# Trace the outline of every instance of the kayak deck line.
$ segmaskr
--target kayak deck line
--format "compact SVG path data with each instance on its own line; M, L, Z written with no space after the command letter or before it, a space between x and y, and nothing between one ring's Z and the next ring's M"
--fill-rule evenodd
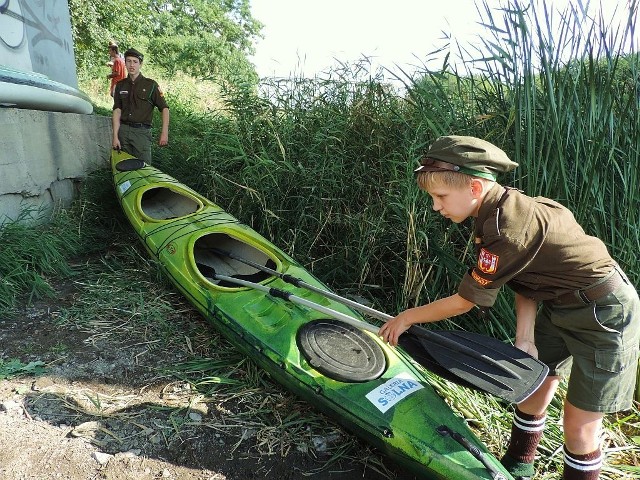
M218 253L215 249L230 250L242 257L286 275L293 275L320 289L330 289L276 246L212 202L171 177L123 152L113 152L112 159L115 192L125 214L147 251L155 258L171 282L210 323L237 348L269 374L271 378L398 463L422 478L469 480L503 478L511 480L498 461L476 437L462 418L455 414L429 383L429 373L406 354L387 345L376 335L334 320L322 313L255 290L232 284L239 279L286 292L290 285L276 276ZM313 303L365 321L354 310L317 293L300 289L295 293ZM450 435L444 436L437 430L444 425L482 454L485 465ZM213 272L232 279L227 283L210 277ZM122 171L117 166L126 161L131 165Z

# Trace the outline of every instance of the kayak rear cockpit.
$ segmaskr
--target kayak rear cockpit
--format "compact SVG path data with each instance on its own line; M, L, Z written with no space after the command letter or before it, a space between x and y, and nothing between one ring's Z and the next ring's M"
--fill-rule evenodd
M155 187L145 190L142 194L140 202L140 207L144 215L154 220L165 220L179 218L198 212L204 205L196 198L191 196L184 192L179 192L167 187Z
M272 276L257 268L250 265L251 262L275 270L277 266L274 260L261 250L224 233L211 233L197 238L193 248L193 255L197 269L209 281L215 285L223 287L237 288L238 285L213 278L215 274L258 283ZM247 261L245 262L235 259L240 258Z
M271 301L257 300L253 307L244 305L250 310L253 328L260 324L271 327L275 325L300 325L294 328L297 348L312 368L325 376L344 383L356 383L374 380L382 376L388 366L386 356L380 344L369 335L355 327L331 318L321 317L311 311L308 317L296 320L291 315L289 307L278 307ZM224 233L210 233L195 240L193 251L196 268L210 282L219 287L234 288L255 288L255 285L279 273L275 261L261 250ZM253 283L254 287L243 287L242 281ZM297 289L294 293L298 295L305 295L304 290ZM218 279L217 275L228 278ZM264 266L272 272L265 271ZM288 344L286 350L291 348Z

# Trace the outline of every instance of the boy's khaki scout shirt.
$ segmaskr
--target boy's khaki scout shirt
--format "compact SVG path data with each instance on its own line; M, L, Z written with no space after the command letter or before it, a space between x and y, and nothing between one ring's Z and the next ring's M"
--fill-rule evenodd
M568 209L556 202L542 197L531 198L514 189L508 189L496 183L485 196L475 223L475 241L477 263L462 279L458 292L460 296L482 307L493 306L500 288L505 285L523 296L539 301L552 300L562 295L591 285L609 273L615 264L602 241L585 233Z
M117 83L114 93L114 103L113 110L117 108L121 109L121 123L129 124L128 123L152 125L153 110L154 106L160 111L168 107L163 95L156 81L139 74L135 82L131 82L129 76Z

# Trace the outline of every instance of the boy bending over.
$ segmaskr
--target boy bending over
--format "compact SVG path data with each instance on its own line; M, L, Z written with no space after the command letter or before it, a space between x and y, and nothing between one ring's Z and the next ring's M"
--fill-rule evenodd
M548 378L531 396L516 406L509 445L501 462L516 479L526 480L534 477L534 456L544 428L546 412L562 376L569 376L563 419L564 435L564 480L598 479L602 463L599 434L604 414L629 409L632 405L640 338L640 303L636 290L608 252L603 242L585 233L569 210L556 202L542 197L533 198L496 182L497 174L513 170L516 166L501 149L486 141L474 137L446 136L436 140L416 170L418 186L432 197L434 210L455 223L474 217L476 263L463 278L456 294L403 312L380 328L380 337L396 346L398 337L413 324L437 321L468 312L475 306L491 308L503 284L515 291L516 334L515 346L544 362L550 369Z

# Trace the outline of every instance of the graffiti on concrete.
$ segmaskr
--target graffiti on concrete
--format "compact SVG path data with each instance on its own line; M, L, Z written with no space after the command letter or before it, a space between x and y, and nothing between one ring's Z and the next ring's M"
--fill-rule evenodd
M0 7L0 14L9 17L18 22L23 24L23 28L18 27L18 31L22 29L22 35L17 35L20 40L16 45L15 39L8 38L12 35L15 35L13 31L9 29L5 30L8 35L6 40L2 31L0 31L0 37L8 48L14 48L20 45L24 38L24 30L27 25L33 28L38 32L34 37L33 40L34 45L44 40L53 42L69 51L69 45L67 41L58 34L53 32L57 30L61 20L59 15L54 12L48 13L45 10L45 1L41 6L42 10L40 16L36 15L28 3L25 2L23 6L25 14L20 10L20 4L14 0L18 8L14 11L9 9L12 0L1 0ZM52 29L43 22L42 18L46 18ZM54 3L50 1L50 6Z
M0 0L0 64L23 71L31 71L44 74L53 80L75 87L77 82L71 32L71 26L67 0Z

